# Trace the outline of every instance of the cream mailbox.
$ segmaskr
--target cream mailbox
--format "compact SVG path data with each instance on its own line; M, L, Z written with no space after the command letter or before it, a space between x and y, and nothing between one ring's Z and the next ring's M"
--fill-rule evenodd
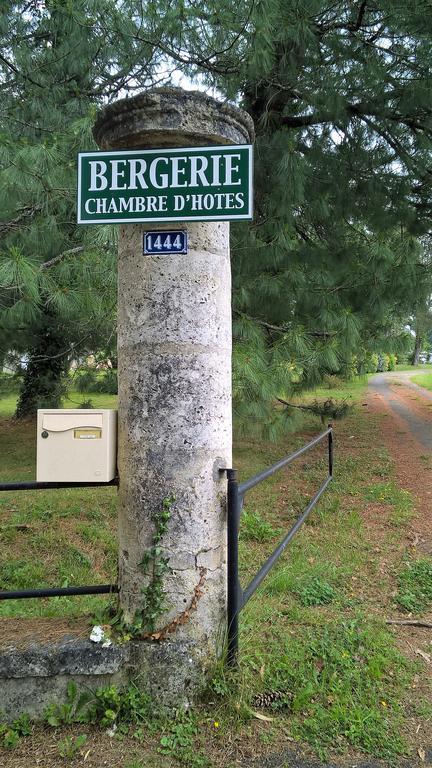
M37 482L108 482L114 478L116 473L117 433L117 411L108 409L93 409L38 410L37 429Z

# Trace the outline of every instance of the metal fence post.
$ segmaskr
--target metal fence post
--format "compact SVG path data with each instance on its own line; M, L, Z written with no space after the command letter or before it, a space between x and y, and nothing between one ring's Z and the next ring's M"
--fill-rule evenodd
M238 631L240 604L240 596L238 566L238 543L240 503L238 488L237 473L236 469L227 469L228 484L227 495L227 626L227 637L228 641L227 656L227 662L229 666L236 666L238 658Z
M329 423L328 426L329 431L328 436L328 458L329 476L332 477L333 475L333 434L332 423Z

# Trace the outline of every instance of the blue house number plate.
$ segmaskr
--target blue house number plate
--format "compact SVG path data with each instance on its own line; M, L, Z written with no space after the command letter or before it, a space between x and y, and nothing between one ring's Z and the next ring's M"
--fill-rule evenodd
M183 230L160 230L156 231L149 231L144 233L144 254L186 254L188 250L187 232Z

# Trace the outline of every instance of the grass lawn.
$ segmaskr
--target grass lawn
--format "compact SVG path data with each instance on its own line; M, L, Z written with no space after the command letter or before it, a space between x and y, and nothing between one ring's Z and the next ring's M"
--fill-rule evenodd
M408 590L403 575L407 527L414 512L413 498L395 484L393 464L380 439L380 416L364 412L365 381L355 381L341 387L309 393L309 398L349 398L355 407L343 421L335 423L335 480L307 523L241 615L241 670L231 675L221 666L214 671L204 706L170 724L157 724L141 738L148 742L145 762L132 758L137 745L136 727L123 737L126 755L119 751L117 768L142 768L153 765L232 766L227 743L255 753L282 748L286 741L308 743L317 754L354 750L385 758L388 764L408 749L403 736L408 716L429 712L420 699L411 703L410 688L416 669L403 658L382 619L399 611L398 588ZM70 490L0 494L0 589L116 581L116 489ZM324 443L247 494L240 535L241 580L244 587L302 510L327 473ZM0 399L1 480L8 481L35 478L35 424L13 421L14 397ZM301 445L324 428L319 418L309 416L299 432L286 435L277 445L253 438L236 443L234 464L244 480ZM78 597L0 602L0 616L47 616L100 615L107 598ZM256 718L261 694L273 700L267 720ZM115 407L115 397L91 395L95 407ZM72 393L64 407L76 407L84 396ZM38 744L52 737L37 729ZM431 573L424 567L424 579Z
M395 370L403 372L406 371L418 372L427 371L432 371L432 363L423 363L425 364L420 364L416 366L409 364L397 364Z
M115 583L117 564L117 492L115 488L93 489L89 488L6 493L0 494L0 589L35 588L39 586L73 586L82 584ZM36 467L36 421L18 422L11 418L15 407L16 395L0 398L0 451L2 458L0 478L3 482L34 480ZM0 601L0 616L59 616L99 610L105 605L101 597L82 596L74 598L54 598L47 600ZM95 407L115 408L118 399L114 396L94 394L91 398ZM75 408L84 399L80 393L71 393L64 403L64 408Z
M432 390L432 372L430 373L425 373L420 375L416 375L411 377L411 381L429 390Z

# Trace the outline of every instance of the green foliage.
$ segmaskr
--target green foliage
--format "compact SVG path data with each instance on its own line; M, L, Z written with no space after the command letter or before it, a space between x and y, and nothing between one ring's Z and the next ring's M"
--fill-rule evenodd
M80 394L95 391L94 388L96 384L97 379L97 375L95 369L87 369L79 373L74 382L75 388Z
M164 555L161 540L168 529L168 525L172 512L172 507L175 501L175 496L170 496L163 499L161 506L151 518L154 525L154 532L151 547L145 552L139 565L140 569L147 579L147 583L142 592L142 609L136 613L133 623L125 622L122 614L118 612L112 619L111 623L124 638L145 633L153 633L156 629L156 625L166 606L166 597L163 585L164 576L170 571L169 564L169 558Z
M289 692L290 709L294 720L293 735L306 739L324 759L327 748L341 749L347 744L390 761L405 752L406 746L397 731L402 713L398 703L397 686L391 675L397 664L399 679L397 685L403 685L407 674L407 664L395 649L391 635L380 627L361 618L343 623L326 622L325 626L302 628L304 643L294 645L289 640L283 641L279 637L274 661L266 672L264 683L266 690L284 690Z
M201 750L197 749L196 744L196 739L198 731L196 718L190 713L186 712L177 712L174 721L170 723L168 728L160 740L160 745L158 750L160 754L169 756L174 758L181 763L192 768L206 768L210 765L210 761Z
M419 339L425 332L432 273L428 245L431 204L427 183L431 145L430 62L430 27L420 5L412 0L402 5L388 0L376 7L339 0L329 6L292 0L265 0L257 4L209 1L177 5L167 0L147 0L143 16L132 1L79 0L74 3L8 4L0 30L0 41L7 54L0 62L2 82L0 205L2 211L0 255L0 322L2 349L33 350L33 381L39 375L41 326L46 310L58 321L54 329L62 366L46 382L55 389L71 359L110 345L115 321L115 243L112 228L75 226L75 150L94 148L91 127L98 106L164 79L172 64L204 87L216 87L225 96L240 102L253 118L256 134L254 223L232 225L234 321L233 391L236 428L273 438L293 428L302 414L275 408L276 400L317 386L326 375L354 376L356 367L363 371L362 348L381 353L384 366L406 341L406 324L411 321ZM27 393L22 410L35 408Z
M432 604L432 559L424 558L409 562L399 575L398 580L398 592L396 598L398 605L408 612L416 614L420 614L429 609Z
M55 727L77 723L99 724L104 727L137 725L153 719L152 711L154 708L148 695L132 683L128 687L120 688L109 686L100 688L95 691L87 690L80 693L75 683L72 681L68 684L66 701L61 704L52 704L45 710L44 718L48 725Z
M76 756L87 741L87 734L81 734L75 737L73 736L67 736L62 740L58 741L58 750L61 757L72 760Z
M296 591L298 598L302 606L315 606L324 605L332 602L336 595L335 589L325 580L317 576L308 581L307 580L300 584Z
M74 382L74 384L78 392L83 393L117 394L118 388L117 371L111 369L107 370L102 373L99 373L94 369L89 368L79 373Z
M90 399L85 399L80 402L79 404L79 408L82 409L87 409L87 410L95 408L93 400L89 398Z
M299 414L273 411L279 396L289 401L294 389L303 391L319 385L325 375L355 376L361 347L382 354L384 368L390 366L387 357L406 343L406 322L431 294L432 274L429 244L431 201L427 183L431 147L430 60L431 31L422 4L385 2L377 6L340 0L329 5L295 0L265 0L257 4L201 2L183 6L177 19L169 0L151 1L146 7L154 36L181 69L231 98L236 98L253 118L255 129L255 213L252 225L238 223L232 225L234 328L233 385L236 427L273 438L289 429ZM179 60L179 51L187 50L187 64ZM205 39L202 33L201 18L207 19Z
M149 579L147 586L142 590L143 600L143 607L140 615L135 618L135 626L143 631L151 633L155 631L157 620L164 613L166 599L163 587L163 578L169 570L169 558L164 556L160 543L168 528L172 507L175 501L174 495L164 498L160 509L156 511L152 518L155 528L152 545L144 554L140 566L141 570Z
M0 740L4 747L9 749L13 749L19 744L21 737L29 736L31 734L32 728L29 716L25 713L23 713L9 725L5 723L0 723Z
M48 725L52 727L57 727L61 725L68 725L75 722L86 722L87 712L87 707L89 699L89 693L78 695L78 691L75 681L70 681L67 686L66 701L60 704L52 704L47 707L44 713L44 718Z
M328 421L337 420L345 417L352 410L353 406L348 400L340 400L336 401L332 398L329 398L324 401L315 400L307 405L301 407L305 408L315 415L320 417L323 422Z
M106 394L114 395L118 393L118 382L117 371L113 370L106 370L99 381L98 392Z
M21 384L21 380L19 376L0 372L0 395L16 393L19 389Z
M277 532L261 515L258 511L250 510L245 508L241 516L240 537L245 540L268 541L274 538Z
M119 11L114 2L80 0L75 3L11 3L4 10L0 27L0 45L9 54L0 61L2 92L0 170L0 355L13 349L29 359L18 409L18 416L32 415L38 406L58 407L68 366L72 360L115 342L116 298L116 271L115 232L108 227L86 228L76 226L76 178L75 157L78 150L95 148L91 130L97 106L116 96L132 74L147 72L146 57L138 43L132 44L124 30L131 27L128 12ZM46 324L51 331L48 343L46 336ZM90 12L92 24L86 23Z
M397 360L397 356L394 354L389 354L388 357L388 370L393 372L396 368Z

